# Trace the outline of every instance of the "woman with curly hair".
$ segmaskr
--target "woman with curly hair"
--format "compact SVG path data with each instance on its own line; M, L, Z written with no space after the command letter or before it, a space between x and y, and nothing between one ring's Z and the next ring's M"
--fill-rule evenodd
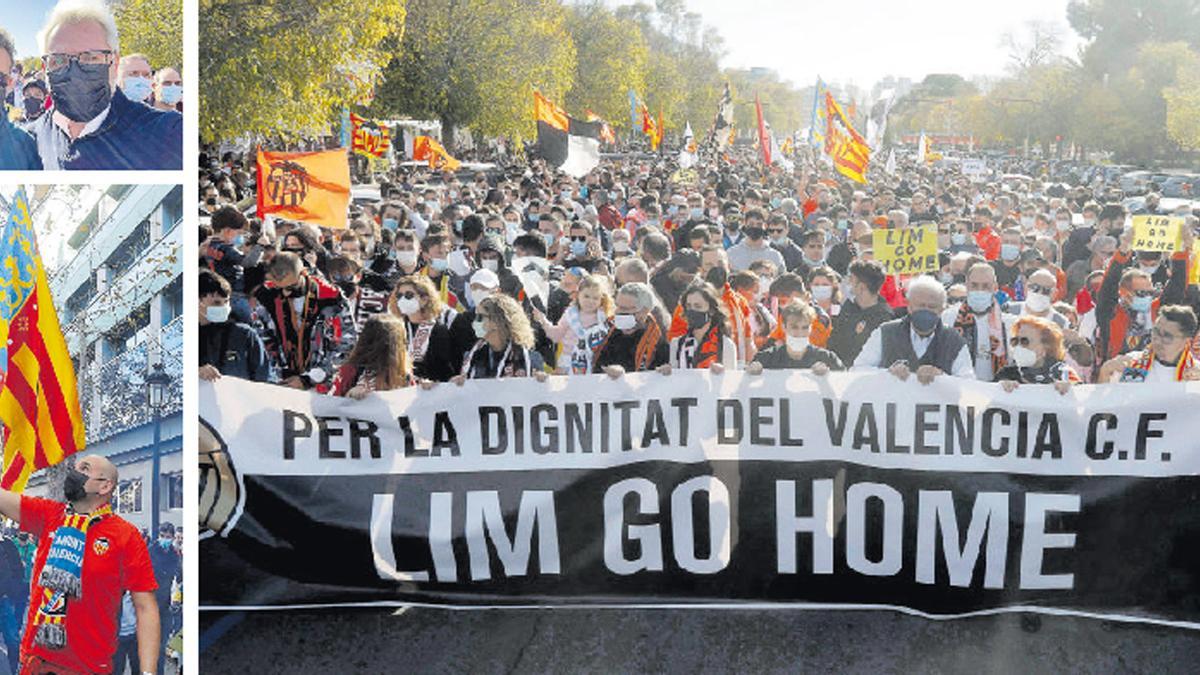
M419 274L400 278L388 302L390 313L404 320L409 355L413 365L414 372L418 378L439 382L446 382L457 373L452 361L450 332L446 325L439 320L443 307L438 291L427 276Z
M477 305L472 327L477 338L475 345L466 353L461 373L450 380L460 386L468 379L480 379L526 377L533 376L542 382L547 378L541 356L533 349L535 341L534 334L529 322L520 305L509 296L497 294L485 298Z
M330 393L334 395L360 399L375 391L385 391L412 386L416 383L406 345L406 334L404 324L399 318L385 314L376 314L368 320L347 360L342 364L334 378Z
M659 368L659 372L668 373L674 368L699 369L707 368L718 374L724 370L737 368L737 346L727 333L727 315L719 296L713 286L703 281L694 281L684 291L680 300L687 326L687 333L670 341L670 362Z

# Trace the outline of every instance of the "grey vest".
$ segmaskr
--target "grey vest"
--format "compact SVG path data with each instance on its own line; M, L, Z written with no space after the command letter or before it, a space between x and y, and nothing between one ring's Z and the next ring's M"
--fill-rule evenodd
M960 351L965 345L963 338L954 330L945 328L940 319L932 341L922 357L918 357L913 350L911 338L911 325L908 317L882 323L879 328L881 335L882 356L879 367L887 368L899 360L906 360L911 370L915 370L920 365L932 365L947 373L952 372L953 365Z

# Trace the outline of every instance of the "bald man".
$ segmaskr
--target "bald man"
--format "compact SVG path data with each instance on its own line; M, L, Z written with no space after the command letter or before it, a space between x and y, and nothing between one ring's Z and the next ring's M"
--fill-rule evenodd
M110 673L117 644L117 624L123 592L130 591L137 618L137 642L141 672L156 673L160 640L160 618L154 594L156 585L147 547L137 528L112 512L110 504L118 482L118 470L105 456L89 455L74 459L74 468L68 471L62 483L67 503L0 490L0 512L36 538L37 546L32 573L32 591L21 650L22 673Z

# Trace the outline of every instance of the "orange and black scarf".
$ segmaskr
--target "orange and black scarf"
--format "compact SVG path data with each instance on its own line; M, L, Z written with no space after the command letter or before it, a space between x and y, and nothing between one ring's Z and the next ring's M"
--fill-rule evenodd
M704 369L722 360L723 344L723 336L719 326L713 325L701 341L697 340L691 332L682 338L679 351L680 366L695 369Z
M1006 359L1005 339L1003 321L998 317L999 308L993 305L986 315L989 320L989 332L990 354L993 374L998 373L1005 363ZM954 327L965 340L973 360L976 358L977 328L977 317L965 301L960 308L955 320Z

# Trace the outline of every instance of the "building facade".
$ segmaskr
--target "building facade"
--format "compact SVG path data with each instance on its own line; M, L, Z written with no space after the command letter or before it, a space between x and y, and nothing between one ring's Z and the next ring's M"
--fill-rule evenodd
M117 185L107 187L89 209L52 228L47 237L39 233L43 250L59 245L59 264L48 273L63 332L76 369L81 406L87 432L87 453L107 456L118 468L120 479L113 504L116 512L142 530L151 528L153 508L159 508L160 521L181 525L183 501L182 458L182 385L183 321L181 225L183 214L181 186ZM157 412L149 407L146 378L160 362L170 380L165 403ZM58 467L34 474L26 490L27 494L56 496ZM151 475L155 451L160 452L160 476ZM160 501L152 504L153 481L159 481ZM62 194L37 196L62 199ZM40 201L35 200L32 209L36 213Z

